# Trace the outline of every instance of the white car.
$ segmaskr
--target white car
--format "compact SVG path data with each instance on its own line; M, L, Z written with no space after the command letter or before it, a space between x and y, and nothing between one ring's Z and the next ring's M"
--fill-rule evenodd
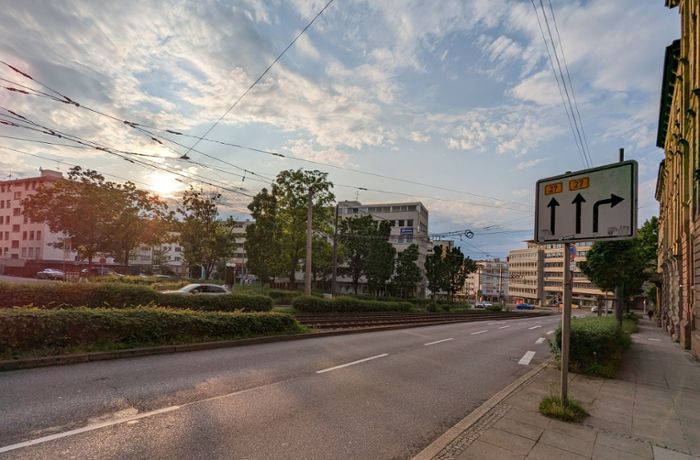
M214 295L229 294L230 292L226 287L218 285L212 284L206 284L192 283L194 284L189 284L177 290L162 291L163 294L203 294Z
M493 306L492 303L483 301L475 303L475 308L478 309L483 309L488 308Z
M607 311L604 307L602 310L602 312L607 313L614 313L614 309L611 307L607 307ZM599 307L598 306L594 306L591 308L591 312L593 313L597 313L599 309Z
M63 271L55 269L46 268L36 273L36 278L41 279L65 280L65 274Z

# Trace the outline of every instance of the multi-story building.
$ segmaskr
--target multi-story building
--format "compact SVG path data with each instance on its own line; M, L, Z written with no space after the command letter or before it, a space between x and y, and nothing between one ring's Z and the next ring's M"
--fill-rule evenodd
M544 282L544 250L538 245L531 241L527 241L527 248L512 250L509 253L507 260L509 276L508 292L508 296L511 302L516 303L521 303L525 302L540 305L545 305Z
M659 167L656 192L656 199L660 202L658 254L657 322L671 337L685 348L692 350L696 357L700 355L700 309L697 305L700 300L700 222L700 126L700 64L697 57L700 52L700 6L696 0L666 0L666 7L678 9L681 21L681 37L668 46L665 55L657 140L657 147L664 149L664 158Z
M528 240L528 248L510 251L508 261L510 279L509 294L512 302L525 302L543 305L558 305L562 300L563 295L564 255L564 244L557 243L538 244ZM591 306L597 304L602 299L613 299L613 294L604 292L599 289L576 267L573 272L572 302L580 306ZM571 246L576 250L572 255L574 262L578 263L584 261L592 243L588 242L578 242Z
M75 253L71 251L69 241L61 248L56 248L54 244L63 241L63 235L51 232L47 224L40 222L32 222L23 212L21 201L35 193L40 186L50 181L61 180L63 176L60 172L48 170L42 170L40 176L20 179L0 181L0 264L2 268L9 267L22 267L28 264L33 265L39 265L46 262L51 263L62 263L75 260Z
M464 288L464 294L469 298L473 298L477 300L500 301L505 299L508 294L509 276L509 270L508 263L497 258L493 260L481 260L475 261L478 269L466 276Z
M350 218L355 216L370 215L376 220L389 221L391 225L390 242L395 247L397 252L401 252L411 244L418 245L419 257L417 263L421 271L422 276L418 288L418 295L422 297L425 293L427 284L424 266L429 247L428 231L429 215L428 211L421 202L399 203L387 203L364 205L356 201L343 201L338 204L338 213L340 218ZM337 277L337 291L343 293L352 291L352 284L349 277ZM360 292L367 292L366 283L362 278Z

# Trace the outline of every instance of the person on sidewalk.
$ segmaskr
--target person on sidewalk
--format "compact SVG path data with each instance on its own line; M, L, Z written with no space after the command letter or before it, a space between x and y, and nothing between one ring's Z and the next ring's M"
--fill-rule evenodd
M650 321L652 320L654 313L652 309L648 309L650 310L647 310L647 315Z

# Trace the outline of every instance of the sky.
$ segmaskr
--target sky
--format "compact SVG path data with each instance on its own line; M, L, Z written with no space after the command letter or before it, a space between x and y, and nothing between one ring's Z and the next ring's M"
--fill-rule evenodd
M0 13L0 60L31 76L32 80L0 63L0 121L23 121L0 128L0 177L36 177L40 168L66 171L74 164L99 171L114 181L130 180L163 196L175 197L189 186L219 189L223 196L221 212L245 219L249 200L281 170L301 168L328 172L337 199L376 203L422 201L430 212L430 233L472 230L474 238L458 243L471 258L503 257L533 235L535 182L542 178L617 161L619 147L639 163L639 224L659 211L654 196L657 169L664 152L655 146L664 50L680 34L678 11L666 8L661 0L553 0L536 1L522 0L335 0L273 67L222 119L226 112L324 6L327 0L137 1L6 1ZM566 61L590 158L585 161L576 142L557 84L538 21L548 39L543 6L561 59ZM119 156L46 133L47 127L111 149L141 154ZM180 160L198 139L167 133L165 129L200 137L221 118L220 122ZM9 90L20 84L39 90L55 98ZM279 153L285 157L210 141ZM122 120L149 127L138 130ZM80 105L60 102L63 95Z

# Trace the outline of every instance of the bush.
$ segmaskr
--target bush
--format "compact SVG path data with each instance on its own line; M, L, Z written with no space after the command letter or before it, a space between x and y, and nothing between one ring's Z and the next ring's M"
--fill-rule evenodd
M493 305L488 307L487 308L486 306L485 311L490 312L499 312L503 309L501 305Z
M570 399L563 402L561 398L556 396L547 396L539 403L539 412L546 416L570 422L579 422L586 418L589 415L578 400Z
M278 313L247 313L197 312L186 310L175 310L159 307L143 307L122 309L104 308L45 309L33 308L17 308L0 310L0 356L5 357L26 353L37 355L58 354L62 352L79 350L83 351L125 348L154 345L200 342L302 332L304 328L292 316Z
M135 284L111 283L95 283L24 285L0 283L0 308L29 306L30 305L43 308L100 307L124 308L149 304L178 308L211 311L232 311L242 309L250 311L269 311L272 307L272 300L266 296L244 295L233 294L227 295L194 295L162 294L149 287Z
M293 300L292 305L297 311L304 312L379 312L387 311L404 312L411 311L413 305L408 302L366 300L350 297L338 297L331 299L326 299L310 296L299 296Z
M616 320L612 318L591 316L589 317L572 319L571 326L569 369L574 372L598 375L609 378L613 378L622 357L622 353L630 346L631 342L629 332L618 328ZM561 341L561 328L559 327L555 333L554 341L549 344L555 354L560 355Z

